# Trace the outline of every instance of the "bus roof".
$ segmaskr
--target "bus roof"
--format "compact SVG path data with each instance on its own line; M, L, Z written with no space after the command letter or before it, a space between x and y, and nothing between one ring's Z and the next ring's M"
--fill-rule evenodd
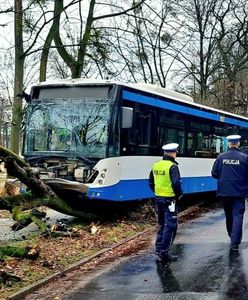
M68 86L74 85L78 85L99 84L99 85L106 84L114 84L121 85L141 90L146 91L165 96L169 97L175 100L181 101L182 100L187 101L192 103L195 101L190 96L177 92L166 89L160 86L154 84L142 83L126 83L109 80L93 79L84 79L80 78L78 79L61 79L38 83L37 86L45 86L49 85L50 86L55 85L53 86L62 85L70 85Z
M111 84L115 85L119 85L146 92L155 94L159 96L166 97L170 99L178 101L182 103L189 104L192 106L202 109L214 112L218 114L226 115L231 116L242 119L248 121L248 118L235 114L207 106L200 104L194 102L193 98L187 95L181 93L166 89L160 86L152 84L142 83L126 83L112 80L96 79L88 79L79 78L75 79L60 79L47 81L36 84L36 87L55 86L69 86L92 85L107 85Z

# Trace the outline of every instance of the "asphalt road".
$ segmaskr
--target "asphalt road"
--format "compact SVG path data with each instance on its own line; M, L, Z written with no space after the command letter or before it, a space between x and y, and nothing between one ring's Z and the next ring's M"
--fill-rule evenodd
M64 299L77 300L81 299L88 300L135 300L145 299L149 300L172 299L248 299L248 220L247 216L248 212L248 207L245 218L243 241L238 254L231 254L229 250L230 242L225 230L225 219L222 209L206 213L201 217L186 224L181 225L174 245L174 251L178 256L178 261L172 263L169 267L165 267L155 262L154 248L152 243L149 249L110 265L106 266L100 270L96 270L87 276L78 274L77 279L70 283L70 288L65 291L57 293L58 299ZM34 295L27 299L38 299ZM54 299L54 294L53 297L45 299Z

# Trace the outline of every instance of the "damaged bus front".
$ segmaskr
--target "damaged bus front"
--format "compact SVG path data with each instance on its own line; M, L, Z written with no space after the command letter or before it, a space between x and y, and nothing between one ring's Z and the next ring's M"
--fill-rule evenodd
M117 87L113 85L83 84L79 82L71 80L68 82L66 80L48 84L42 83L33 87L31 93L31 99L28 105L26 114L23 150L23 156L35 170L43 180L53 188L60 197L65 198L71 198L76 195L79 198L88 199L97 197L97 192L102 186L108 169L104 165L105 158L114 155L115 147L112 147L113 141L112 130L110 124L115 123L116 114L115 101L117 91Z

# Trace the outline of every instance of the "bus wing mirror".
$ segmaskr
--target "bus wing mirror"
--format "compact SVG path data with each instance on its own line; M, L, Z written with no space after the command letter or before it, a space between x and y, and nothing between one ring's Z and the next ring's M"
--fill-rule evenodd
M133 108L129 107L121 107L122 117L121 124L121 128L132 128L133 118Z

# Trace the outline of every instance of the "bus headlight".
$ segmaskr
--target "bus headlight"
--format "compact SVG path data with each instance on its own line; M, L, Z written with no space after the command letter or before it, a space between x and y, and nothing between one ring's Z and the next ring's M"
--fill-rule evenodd
M102 170L100 174L100 179L98 180L98 184L101 185L104 183L104 179L106 178L107 169L102 169Z

